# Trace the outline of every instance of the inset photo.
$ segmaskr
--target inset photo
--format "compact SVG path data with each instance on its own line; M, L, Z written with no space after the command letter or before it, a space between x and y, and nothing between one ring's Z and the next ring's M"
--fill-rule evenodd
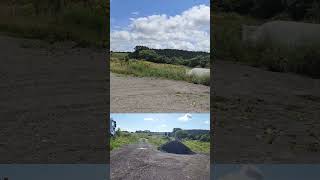
M130 112L210 112L210 63L210 4L209 0L187 0L183 1L177 0L166 1L160 0L153 0L151 1L139 0L132 1L126 0L111 1L110 12L110 50L110 62L111 112L117 113Z
M111 113L110 122L110 129L109 133L110 139L110 172L112 180L140 179L165 180L180 180L189 179L193 180L204 179L210 179L210 113L116 113Z

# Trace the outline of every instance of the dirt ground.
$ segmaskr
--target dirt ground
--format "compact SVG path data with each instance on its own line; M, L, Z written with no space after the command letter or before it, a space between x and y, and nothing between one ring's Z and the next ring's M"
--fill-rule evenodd
M108 90L107 85L105 53L101 50L78 48L71 43L57 43L52 45L39 41L22 39L0 36L0 45L1 49L0 60L0 163L106 163L107 155L105 147L106 143L106 121L108 109L107 96Z
M111 113L118 113L139 112L143 113L154 112L209 112L210 102L210 87L207 86L194 84L182 81L177 81L145 77L143 78L120 75L111 73L110 75L111 81L110 80L111 100Z
M210 180L210 156L202 154L186 155L181 155L162 152L157 150L145 140L142 138L138 144L133 144L127 145L119 149L111 151L110 167L111 169L111 180L134 180L138 179L143 180L173 180L171 179L180 180Z
M215 149L214 160L218 163L232 163L237 162L248 163L320 163L320 80L289 73L270 72L265 70L234 63L216 60L213 70L214 72L213 83L215 95L211 97L211 102L212 116L216 116L216 122L214 143Z

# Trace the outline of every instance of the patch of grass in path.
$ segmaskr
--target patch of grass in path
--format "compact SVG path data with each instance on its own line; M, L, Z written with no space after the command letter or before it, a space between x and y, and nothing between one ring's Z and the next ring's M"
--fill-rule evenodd
M210 153L210 142L203 142L195 140L184 140L183 143L190 148L193 152L200 153Z
M139 139L139 138L140 137L135 134L127 133L123 133L119 136L116 136L111 138L110 141L110 150L113 150L119 148L124 145L129 144L137 143Z
M112 57L111 60L110 66L111 72L119 74L131 75L141 77L153 77L169 79L174 80L178 80L190 82L197 84L210 85L210 77L202 77L198 77L192 76L190 77L186 75L186 71L190 69L190 68L183 66L179 65L167 64L162 64L156 63L140 60L130 60L127 62L123 60L119 60L118 58Z
M120 60L112 59L111 62L111 72L117 73L120 74L132 75L140 77L157 77L170 79L177 80L185 80L186 67L182 66L166 64L160 64L144 61L139 60L135 61L129 60L131 61L127 62Z
M164 144L170 140L170 139L169 137L159 136L148 136L147 138L149 143L153 145L157 148L158 148L163 144Z

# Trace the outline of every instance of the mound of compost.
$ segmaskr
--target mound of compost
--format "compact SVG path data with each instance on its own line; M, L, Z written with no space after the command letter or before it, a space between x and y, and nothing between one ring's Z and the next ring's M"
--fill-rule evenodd
M161 145L159 149L162 151L170 153L181 154L194 154L194 152L189 148L181 142L176 140L172 141L170 141L162 145Z

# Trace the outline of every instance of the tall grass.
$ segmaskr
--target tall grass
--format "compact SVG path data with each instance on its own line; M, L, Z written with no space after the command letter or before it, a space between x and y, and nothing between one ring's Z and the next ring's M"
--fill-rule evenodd
M162 145L169 141L170 139L169 137L161 136L150 136L146 139L148 139L148 142L158 148Z
M182 142L194 152L201 153L210 153L210 142L203 142L196 140L185 140Z
M111 58L110 66L111 72L121 74L138 76L139 77L153 77L169 79L176 80L186 81L198 84L210 85L210 77L200 77L192 76L190 77L186 75L186 71L190 69L189 68L184 66L178 65L166 64L162 64L154 63L146 61L138 60L128 60L130 61L119 60L118 58L112 57Z
M213 30L214 36L212 44L215 51L214 58L216 59L227 60L245 63L257 67L263 67L268 69L268 70L280 72L291 72L303 74L319 78L320 76L320 49L319 45L316 45L288 47L275 45L271 43L267 40L254 46L251 46L241 41L241 24L252 25L259 25L265 22L265 21L254 19L233 14L219 14L217 15L213 15Z
M9 13L3 13L0 17L0 31L12 35L25 38L35 38L45 40L51 42L67 40L71 40L77 42L79 46L106 46L108 42L107 30L110 29L104 26L108 23L108 18L106 18L106 7L102 7L98 6L93 8L91 7L85 7L78 3L74 2L69 4L64 11L54 15L48 13L39 15L35 15L35 11L32 4L17 4L17 13L13 15ZM2 4L0 4L1 8L0 9L4 11L9 8Z
M111 137L110 142L110 150L113 150L119 148L124 145L130 144L137 143L139 139L139 136L134 133L128 133L122 132L121 135L118 135L114 137Z

